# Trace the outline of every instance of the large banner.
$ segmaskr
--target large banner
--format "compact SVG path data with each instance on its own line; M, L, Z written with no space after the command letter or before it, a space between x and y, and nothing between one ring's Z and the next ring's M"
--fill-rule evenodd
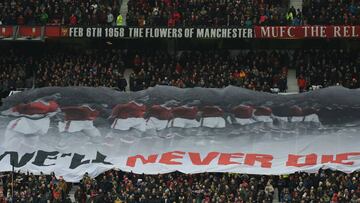
M349 38L358 39L360 36L360 26L327 26L315 25L313 26L255 26L250 28L240 27L192 27L99 27L71 26L73 27L61 26L45 26L44 28L39 26L0 26L0 38L7 39L15 39L18 37L22 39L27 37L31 39L42 37L51 38L61 37L66 38L81 38L124 39L291 39L332 38ZM18 30L18 35L14 32L14 30Z
M232 86L222 89L205 89L201 88L181 89L173 87L158 86L144 91L129 93L118 92L107 88L92 88L80 87L58 88L57 87L36 89L16 94L5 99L1 108L0 125L0 171L11 171L13 166L15 170L28 171L37 174L41 172L48 173L54 172L58 176L63 176L65 180L75 182L80 180L86 171L93 177L107 170L114 169L138 173L155 174L179 171L186 173L219 172L258 174L287 174L299 171L314 172L321 168L331 168L349 173L360 169L360 141L359 137L360 105L360 90L351 90L339 87L334 87L301 94L284 96L252 91Z

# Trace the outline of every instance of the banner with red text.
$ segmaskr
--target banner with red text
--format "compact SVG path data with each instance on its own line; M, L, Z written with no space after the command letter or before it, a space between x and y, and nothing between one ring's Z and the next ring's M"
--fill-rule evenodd
M349 173L360 169L360 141L359 137L360 105L360 91L337 87L333 87L296 95L277 95L252 91L232 86L222 89L206 89L202 88L182 89L172 87L158 86L144 91L129 93L118 92L107 88L70 87L66 88L53 87L30 90L6 98L0 110L0 171L11 171L13 166L15 170L28 171L37 174L41 172L48 173L54 172L58 176L63 176L66 181L78 182L86 171L94 177L107 170L114 169L137 173L155 174L179 171L186 173L221 172L256 174L287 174L299 171L315 172L320 168L330 168Z

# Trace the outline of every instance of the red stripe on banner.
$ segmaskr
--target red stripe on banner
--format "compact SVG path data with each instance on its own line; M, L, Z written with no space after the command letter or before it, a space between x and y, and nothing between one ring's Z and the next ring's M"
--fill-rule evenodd
M19 29L19 36L22 37L29 37L27 36L36 37L40 37L41 33L41 27L39 26L33 26L35 27L27 26L20 26Z
M11 127L11 129L14 129L18 124L20 120L20 119L19 117Z
M60 37L61 35L61 27L57 26L46 26L45 29L45 36L48 37Z

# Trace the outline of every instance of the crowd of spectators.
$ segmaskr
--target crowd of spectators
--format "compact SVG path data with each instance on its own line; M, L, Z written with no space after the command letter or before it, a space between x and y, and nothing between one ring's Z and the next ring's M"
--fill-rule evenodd
M254 0L250 1L246 0L230 1L225 0L219 1L196 1L188 0L182 1L164 0L153 0L149 1L137 0L130 0L128 3L127 24L131 26L167 26L171 27L176 26L208 26L212 27L227 26L243 26L262 25L287 24L286 14L288 10L287 7L288 2L276 1L271 0L265 1L260 1Z
M113 202L115 201L132 203L139 202L143 203L147 202L155 203L166 202L170 203L177 202L179 203L192 202L200 203L205 202L230 202L234 203L249 202L272 202L274 191L274 182L270 176L251 176L239 174L219 173L184 174L180 173L174 173L159 175L140 175L118 171L110 171L101 175L94 180L86 176L76 191L75 195L77 202L83 202L88 197L94 197L95 202Z
M302 172L289 175L269 176L223 173L182 174L177 172L159 175L152 175L136 174L112 170L104 173L95 178L91 178L86 173L79 184L74 185L74 198L76 202L113 203L133 203L137 202L146 203L153 203L192 202L196 203L225 202L240 203L271 202L275 199L283 203L298 202L345 203L360 203L360 172L354 172L350 174L328 170L321 170L316 173L312 174ZM0 202L47 202L65 202L70 201L69 191L72 186L61 178L57 179L54 175L46 175L35 176L31 174L14 174L14 187L12 187L11 173L2 173L0 177ZM12 191L14 193L12 201Z
M148 1L140 0L129 0L126 21L127 25L132 26L206 26L210 27L231 26L243 26L250 27L254 25L348 25L359 25L360 9L360 2L352 0L336 0L332 1L322 0L315 1L309 0L304 0L302 8L298 9L289 6L290 1L286 0L281 1L275 0L239 0L235 1L223 0L218 1L188 0L183 1L171 0L152 0ZM78 0L54 0L48 1L40 0L36 1L30 0L5 0L0 2L0 24L9 25L80 25L117 25L116 21L120 11L121 1L117 0L92 0L88 1Z
M66 203L71 202L69 195L72 185L66 182L62 177L56 178L55 174L47 175L42 174L38 175L34 175L30 173L0 173L0 203L45 203L49 202L58 203Z
M46 25L50 24L59 25L59 24L66 25L114 25L116 17L118 16L120 9L119 0L104 0L100 1L96 0L52 0L48 1L42 0L2 0L0 3L0 24L9 25Z
M123 76L124 66L123 57L125 53L121 50L108 50L106 51L97 49L95 50L88 50L85 52L76 52L47 53L39 58L34 66L35 82L35 87L60 86L90 86L92 87L105 86L113 88L117 88L124 91L127 84L125 79Z
M122 50L109 50L105 51L98 49L85 51L71 50L64 51L56 50L47 50L40 53L26 54L21 52L12 50L0 54L0 67L2 71L0 74L0 91L4 91L15 90L19 88L24 88L54 86L105 86L115 88L124 91L127 84L123 76L124 66L123 58L124 54Z
M300 92L318 88L339 85L349 88L360 88L360 80L359 76L360 70L360 53L349 50L335 49L337 50L302 50L294 52L294 62L292 66L294 68L296 68L299 88Z
M136 91L157 85L170 85L182 88L197 87L215 87L220 88L233 85L256 90L270 92L273 87L277 91L286 91L286 75L288 60L287 52L269 52L263 51L255 52L249 51L241 52L235 55L227 51L186 51L171 55L166 52L160 51L153 52L149 51L134 52L123 50L114 49L110 50L66 51L47 51L36 56L26 57L13 52L0 56L0 66L4 72L0 73L0 90L14 90L18 88L27 87L68 86L104 86L116 88L124 92L128 84L131 91ZM130 75L129 85L124 77L123 72L125 67L134 69L134 73Z
M325 0L320 0L316 1L312 0L304 0L303 4L302 13L303 24L316 25L359 25L360 23L359 16L360 18L360 2L352 0L335 0L331 1Z
M17 53L13 50L7 51L1 51L0 56L0 92L10 90L15 90L18 88L31 87L33 72L31 65L32 63L32 57L25 53L21 52Z
M222 88L231 85L242 87L254 90L269 92L273 89L283 92L287 90L287 66L289 59L287 52L273 51L244 51L237 53L231 53L228 51L185 51L175 55L170 55L163 52L158 52L148 53L144 55L139 54L135 54L132 65L135 72L131 74L129 80L130 90L135 91L158 85L167 85L176 86L182 88L202 87L213 88Z
M137 26L206 26L210 27L231 26L241 26L250 27L254 25L291 25L295 26L302 25L359 25L360 5L359 1L347 0L336 0L332 1L322 0L316 1L308 0L304 0L302 9L295 9L293 6L289 7L289 1L274 1L270 0L266 1L251 0L227 1L225 0L216 2L212 1L190 1L154 0L150 1L136 0L130 0L128 4L128 9L127 21L128 25Z
M280 176L277 182L277 186L279 198L280 202L290 203L291 202L317 202L326 203L330 202L335 203L340 203L344 202L351 203L356 203L360 201L360 172L355 172L351 174L345 174L340 172L336 172L329 170L320 170L319 172L314 174L302 173L297 173L287 176Z
M237 86L259 91L272 92L287 92L287 69L296 69L300 92L311 90L320 87L339 85L349 88L360 88L359 74L360 70L360 54L356 51L337 49L339 50L314 50L310 49L300 50L260 50L252 51L240 50L193 51L180 51L173 54L163 51L139 51L116 49L98 49L82 51L76 50L61 51L54 49L35 54L27 54L17 51L11 50L0 54L0 67L2 71L0 75L0 91L6 91L24 88L54 86L89 86L93 87L104 86L124 91L128 88L132 91L137 91L158 85L168 85L183 88L201 87L212 88L222 88L230 85ZM125 79L123 71L130 67L134 72L130 74L129 80Z

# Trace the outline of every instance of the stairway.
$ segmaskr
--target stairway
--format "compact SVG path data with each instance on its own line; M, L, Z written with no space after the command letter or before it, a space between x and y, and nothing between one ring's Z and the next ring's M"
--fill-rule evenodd
M275 188L274 193L274 197L273 195L274 198L272 202L273 203L279 203L280 201L278 198L278 194L279 192L277 188Z
M133 69L126 69L124 72L124 78L126 79L128 86L127 84L126 91L130 91L130 84L129 80L130 74L134 72Z
M303 0L290 0L289 8L290 7L291 9L292 5L295 9L300 9L300 12L302 10Z
M296 93L298 92L298 88L296 74L296 70L294 69L290 69L288 70L287 83L288 88L287 92L290 93Z
M75 202L75 195L74 197L77 188L78 186L77 187L74 183L69 193L69 196L71 200L71 202Z

